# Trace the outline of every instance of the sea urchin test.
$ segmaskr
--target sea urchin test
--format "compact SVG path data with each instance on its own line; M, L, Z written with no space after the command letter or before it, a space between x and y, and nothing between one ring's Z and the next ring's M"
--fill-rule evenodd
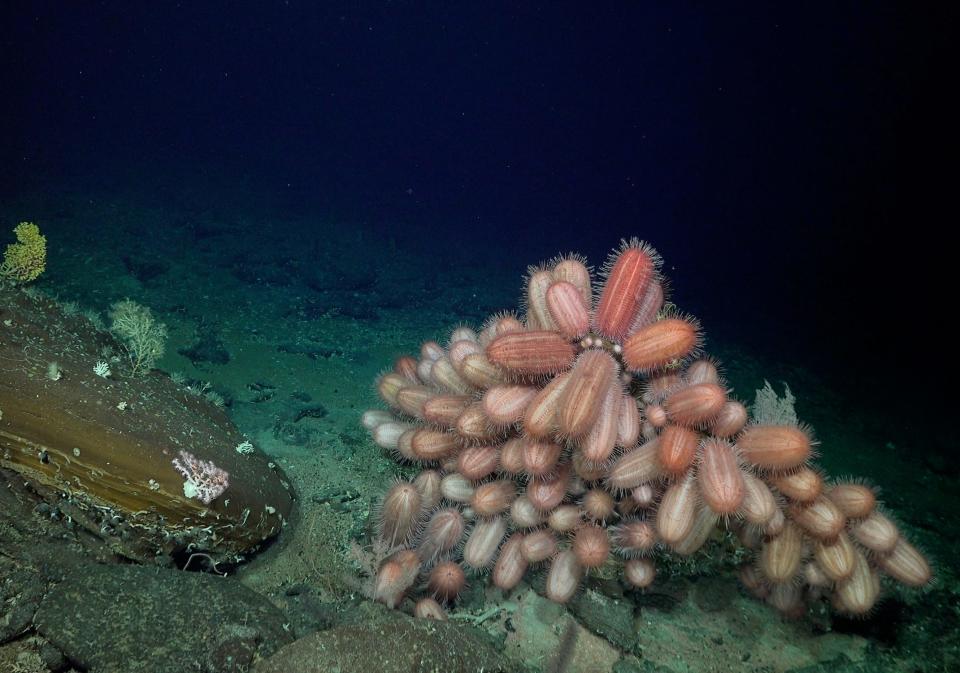
M632 239L613 252L596 280L583 260L573 255L528 270L522 316L506 313L492 316L478 332L462 326L453 331L446 346L428 340L417 357L403 356L377 382L378 393L390 410L368 410L362 420L375 442L402 461L424 468L415 480L396 483L382 499L378 534L390 553L379 569L374 597L394 608L410 597L415 614L443 618L443 604L452 604L471 573L485 572L496 586L509 591L532 569L545 571L545 595L560 603L570 600L586 577L602 565L619 564L624 582L643 589L656 581L655 551L687 556L701 548L717 528L729 528L748 551L739 579L751 593L788 615L802 614L809 602L829 599L839 613L866 615L879 598L881 574L914 588L931 581L930 565L883 512L872 489L857 482L825 482L821 471L810 466L814 453L811 432L789 413L773 414L757 405L751 413L729 393L713 360L701 356L699 323L665 305L660 257L650 246Z

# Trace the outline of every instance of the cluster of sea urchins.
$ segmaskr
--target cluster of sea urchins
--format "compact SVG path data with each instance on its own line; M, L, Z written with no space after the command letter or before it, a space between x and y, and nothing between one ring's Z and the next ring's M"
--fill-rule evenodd
M784 613L797 615L815 598L829 596L837 610L858 616L870 611L880 593L880 572L908 586L924 586L932 577L928 563L877 507L875 493L863 483L826 483L818 470L809 466L813 453L809 431L793 422L751 418L743 404L729 397L712 361L698 358L700 336L697 322L665 309L659 257L650 246L631 240L612 254L602 273L602 286L595 296L589 268L574 255L531 270L526 283L523 320L509 314L493 316L479 333L464 326L453 331L446 349L433 341L424 342L419 359L403 356L378 381L378 392L391 411L369 410L362 419L378 445L424 470L411 482L399 481L385 496L380 509L380 539L392 552L378 569L374 597L394 608L407 596L421 596L413 609L420 616L444 618L442 603L454 602L469 572L491 571L493 584L507 591L518 584L530 568L546 566L545 594L555 602L569 601L586 573L607 563L621 563L624 580L634 587L649 587L657 572L651 555L657 548L686 556L698 551L718 525L730 527L753 553L739 575L746 588Z

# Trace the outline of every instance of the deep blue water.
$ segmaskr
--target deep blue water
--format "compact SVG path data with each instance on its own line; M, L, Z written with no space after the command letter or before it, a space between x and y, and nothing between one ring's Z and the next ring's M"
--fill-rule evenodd
M479 264L491 259L519 268L562 251L579 250L597 262L624 236L647 238L665 255L677 302L703 319L710 332L754 350L781 355L862 389L909 377L914 390L941 380L929 366L949 341L910 321L933 313L940 301L938 273L949 257L940 232L950 216L951 159L946 151L957 116L948 101L953 16L910 3L722 3L431 3L399 2L105 3L7 2L2 8L2 133L0 137L0 191L9 198L25 190L51 191L69 182L105 188L130 186L165 197L165 179L214 172L236 178L237 196L209 194L210 202L258 198L280 214L315 214L396 238L402 250Z

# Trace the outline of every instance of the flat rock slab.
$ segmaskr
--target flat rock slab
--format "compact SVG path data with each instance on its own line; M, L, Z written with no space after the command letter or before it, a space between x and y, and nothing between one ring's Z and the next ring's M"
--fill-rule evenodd
M283 628L284 616L271 603L231 578L140 566L112 566L91 564L78 567L43 598L35 618L36 629L82 669L97 673L226 673L248 670L255 655L268 656L292 639Z
M472 634L469 629L452 623L427 620L415 620L395 612L397 619L366 624L351 624L308 635L285 647L255 668L255 673L383 673L508 673L503 659L491 646Z

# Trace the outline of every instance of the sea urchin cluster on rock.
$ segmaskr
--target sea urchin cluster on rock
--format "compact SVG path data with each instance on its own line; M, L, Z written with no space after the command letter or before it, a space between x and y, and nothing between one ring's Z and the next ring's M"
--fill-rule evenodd
M391 409L366 411L363 421L377 444L424 469L414 481L394 484L381 504L379 536L392 552L378 569L374 597L392 607L419 594L415 614L443 618L441 603L455 601L468 573L490 569L493 584L507 591L518 584L530 567L546 566L545 594L554 601L568 602L590 569L621 562L623 578L634 587L648 587L655 579L654 549L688 556L698 550L718 526L729 527L752 553L739 574L748 590L788 615L802 613L809 601L829 597L837 610L854 616L869 612L879 596L881 572L908 586L923 586L932 578L929 564L877 507L874 490L856 482L825 483L820 471L809 466L814 453L810 431L790 416L754 408L752 419L745 405L731 398L711 360L700 357L698 323L665 306L659 256L648 245L632 240L613 253L604 268L598 293L584 260L572 255L529 270L522 319L508 313L491 317L479 333L464 327L454 330L447 346L424 342L419 359L403 356L378 380L378 392Z

